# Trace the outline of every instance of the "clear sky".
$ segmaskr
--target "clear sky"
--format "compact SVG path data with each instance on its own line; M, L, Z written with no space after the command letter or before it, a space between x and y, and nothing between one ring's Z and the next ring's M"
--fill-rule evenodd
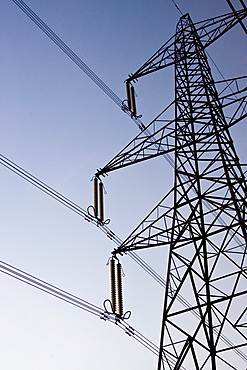
M138 133L138 129L132 121L10 0L0 0L1 16L0 30L1 54L0 62L1 78L0 101L1 153L85 209L92 203L92 177L96 169L103 166ZM0 316L1 339L0 365L3 370L64 370L71 369L110 370L155 369L158 358L115 326L77 308L26 285L1 273L0 278L1 295ZM115 245L98 229L5 168L1 165L1 231L0 242L1 260L99 306L109 297L108 259ZM163 44L174 34L180 14L171 0L105 0L26 0L26 4L32 8L49 26L119 97L125 98L124 81L129 74L134 72ZM170 188L173 182L172 170L163 157L110 174L105 181L107 193L105 202L106 216L111 219L110 228L123 240ZM163 289L127 256L122 261L125 273L124 284L125 310L131 310L130 324L158 345L159 341L163 296ZM144 123L148 124L173 98L173 67L144 79L137 86L137 104ZM207 50L225 78L246 75L246 37L241 27L237 26ZM229 12L226 0L176 0L183 14L189 12L194 22ZM233 127L232 132L237 151L243 163L247 163L246 138L246 120ZM146 260L163 276L165 276L164 250L151 250L139 255ZM212 66L215 80L222 79L218 71ZM239 369L245 369L244 364L239 360ZM238 7L239 1L233 2Z

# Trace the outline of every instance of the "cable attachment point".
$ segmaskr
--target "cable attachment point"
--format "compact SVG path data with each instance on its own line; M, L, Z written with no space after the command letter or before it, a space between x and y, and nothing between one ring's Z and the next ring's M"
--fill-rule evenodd
M110 223L110 219L106 219L103 221L98 218L95 213L95 209L93 205L91 205L87 207L87 211L89 216L88 219L85 217L86 220L90 222L91 220L92 222L92 218L96 219L97 221L97 226L101 226L108 225ZM107 236L110 237L110 235Z
M107 314L112 314L113 312L114 314L113 309L112 303L110 299L106 299L103 303L103 305L104 309Z
M121 105L121 109L125 112L129 111L128 104L128 102L126 98L125 100L123 100Z

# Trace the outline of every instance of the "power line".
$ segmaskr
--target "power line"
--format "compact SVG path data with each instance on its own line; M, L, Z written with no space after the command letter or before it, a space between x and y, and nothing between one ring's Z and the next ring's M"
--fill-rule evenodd
M29 7L21 0L11 0L42 30L73 62L95 83L115 104L116 104L131 118L142 132L144 134L149 137L151 136L151 132L148 130L142 122L139 117L135 117L128 109L123 109L123 100L118 97L103 81L103 80L98 77L78 56L77 54L72 51L65 42L61 40L53 30ZM164 154L163 156L168 162L174 168L174 162L169 154ZM183 14L177 4L172 0L175 6L182 15ZM210 56L211 60L214 64L220 74L224 78L219 69L214 62ZM152 137L151 141L155 141Z
M68 48L66 44L63 43L61 39L60 39L53 33L52 38L51 36L47 34L46 29L42 29L43 25L41 24L39 25L28 15L54 42L80 67L105 93L119 106L122 107L122 101L104 84L102 80L101 80L86 66L84 62L83 62ZM70 208L70 207L69 200L65 198L67 202L63 203L63 204ZM25 3L22 1L12 0L21 8L17 3L21 3ZM69 55L67 48L74 54ZM57 195L53 193L48 194L54 197ZM74 204L72 203L73 206L71 207L75 212L74 208ZM86 217L83 213L84 218L88 217L88 214L86 214ZM176 3L172 0L175 6L177 7ZM63 48L65 44L66 48L64 50ZM127 111L127 112L130 116L130 112ZM21 9L26 13L27 14L25 10ZM181 12L179 8L177 9ZM52 31L48 28L52 33L53 31ZM53 38L54 34L55 36L53 40ZM60 42L62 43L60 46ZM76 58L73 57L76 56Z
M122 241L104 224L98 221L95 217L91 216L88 212L52 188L13 162L6 157L0 154L0 163L7 168L28 182L36 187L43 192L59 202L77 214L85 219L86 221L91 222L99 228L112 240L118 245L120 245Z
M16 164L8 159L8 158L0 154L0 163L2 164L16 174L45 193L85 219L87 221L91 222L95 225L109 237L116 245L120 246L123 242L116 234L105 225L103 223L99 223L95 218L89 215L87 211L82 208L50 187L40 180L32 175ZM125 253L135 262L157 282L164 288L166 287L166 282L155 270L133 251ZM191 306L188 301L179 294L178 295L178 301L185 307L189 308ZM221 334L221 338L227 345L232 346L231 341L227 338ZM238 355L246 360L247 358L239 349L235 349L235 351ZM193 315L198 316L197 312L193 311L192 312ZM215 332L219 332L218 331L215 327Z
M83 217L86 221L91 222L107 235L107 237L111 240L119 247L123 242L110 228L103 223L99 222L96 218L92 216L85 210L52 188L47 185L36 177L31 174L6 157L0 154L0 162L3 166L7 168L31 184L71 210L80 216ZM147 272L158 282L163 286L164 286L164 282L161 284L162 278L144 261L135 253L128 253L129 255L133 255L133 259Z
M0 162L3 166L7 168L43 192L48 195L74 212L85 219L86 221L91 222L107 235L107 237L111 240L119 247L123 242L110 228L103 223L99 222L96 218L92 216L85 210L81 207L64 196L28 172L6 157L0 154ZM132 259L160 284L164 287L165 283L162 277L158 274L143 260L134 252L128 252Z
M116 104L122 109L123 107L123 100L118 97L102 80L79 58L77 54L72 51L65 42L61 40L54 31L53 32L49 26L29 7L21 0L11 0L41 29L70 59L98 86L115 104ZM136 123L139 128L143 128L143 124L140 119L135 117L127 110L123 110L123 111L127 113L132 120Z
M176 8L180 13L182 16L183 14L182 12L174 0L171 0Z
M7 275L27 284L48 294L70 304L86 311L98 317L103 320L116 324L120 328L128 335L132 337L149 350L157 356L158 356L159 350L157 346L151 341L143 335L138 331L124 321L118 319L115 315L105 311L101 308L59 288L44 281L13 266L2 261L0 261L0 271ZM166 359L167 362L172 363L175 361L171 358ZM228 345L232 342L228 341ZM239 354L242 352L238 350ZM185 369L183 366L181 369Z
M105 311L101 308L84 300L42 280L21 270L16 268L13 266L2 261L0 261L0 271L7 275L36 288L70 304L86 311L90 313L99 317L99 318L112 323L117 324L118 327L125 331L125 333L132 337L148 349L157 356L159 351L158 347L152 342L138 331L124 321L119 319L115 315Z

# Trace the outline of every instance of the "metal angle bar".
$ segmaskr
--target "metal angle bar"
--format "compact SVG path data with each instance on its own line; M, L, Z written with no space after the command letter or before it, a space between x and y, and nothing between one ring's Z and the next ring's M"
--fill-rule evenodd
M216 40L234 26L241 20L245 18L247 14L246 10L245 9L237 11L236 10L236 15L234 12L232 13L225 14L225 15L212 18L205 21L197 22L193 24L196 26L201 24L201 26L196 28L197 31L201 37L208 36L210 32L211 33L210 37L209 37L207 42L205 43L204 47L207 46ZM205 31L205 27L209 27L218 23L220 23L218 27L210 31L206 32ZM220 31L220 27L224 27L222 31ZM201 35L200 33L201 30Z
M245 33L247 34L247 29L241 19L240 19L238 14L236 10L230 0L226 0L228 4L238 20Z
M240 297L245 295L247 294L247 290L246 290L239 292L232 295L228 295L211 301L211 306L213 306L220 303L231 299L236 297ZM186 308L182 310L169 314L169 317L176 316L182 313L185 313L198 308L198 306L191 306L190 308ZM207 304L206 302L200 304L201 307L205 307Z

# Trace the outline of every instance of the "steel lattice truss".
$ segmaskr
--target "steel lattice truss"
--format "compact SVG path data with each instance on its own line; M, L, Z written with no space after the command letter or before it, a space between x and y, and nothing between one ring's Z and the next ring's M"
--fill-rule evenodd
M181 17L174 36L128 80L132 80L172 64L175 66L175 100L141 133L102 169L98 171L97 176L113 170L161 155L174 154L173 166L175 175L174 186L170 191L114 253L123 253L127 251L162 246L169 248L166 285L158 369L236 369L233 358L236 354L247 360L241 349L247 344L246 327L246 280L247 276L246 263L247 234L246 225L246 212L247 208L246 195L247 183L228 128L246 116L246 87L239 86L247 80L243 78L227 80L232 92L219 88L213 79L204 48L217 39L247 15L247 9L195 24L191 20L188 14ZM224 112L229 105L234 106L232 116L227 119ZM190 305L186 309L179 300L180 295L186 298ZM172 110L176 117L169 119Z

